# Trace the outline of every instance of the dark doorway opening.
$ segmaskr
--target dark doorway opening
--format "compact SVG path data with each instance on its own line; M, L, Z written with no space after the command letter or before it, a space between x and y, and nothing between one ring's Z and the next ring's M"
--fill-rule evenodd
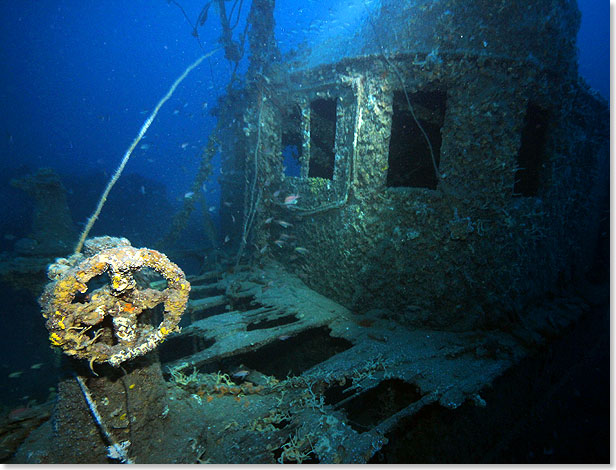
M333 179L335 159L335 144L337 108L337 99L318 99L311 102L310 115L310 148L309 177L317 177L329 179Z
M419 187L431 189L436 189L438 180L434 165L438 168L440 162L441 134L446 108L446 91L423 91L410 94L409 98L418 121L428 137L432 147L432 154L423 134L414 119L408 105L404 92L400 91L394 93L392 124L389 152L387 183L387 187Z
M529 103L527 109L524 127L522 131L520 148L517 157L517 170L515 174L514 195L528 197L536 196L540 186L540 180L541 170L545 161L545 147L549 115L547 111L533 103Z

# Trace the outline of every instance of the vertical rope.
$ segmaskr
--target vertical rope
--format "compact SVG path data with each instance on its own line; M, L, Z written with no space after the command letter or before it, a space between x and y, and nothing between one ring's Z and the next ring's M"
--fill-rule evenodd
M262 113L264 98L261 94L260 98L257 127L257 139L253 156L254 165L252 182L249 190L248 186L248 182L246 182L246 190L249 198L245 204L243 232L236 260L235 269L239 266L243 252L247 243L247 239L251 228L260 198L260 193L256 197L255 193L258 175L258 157L261 135Z
M80 376L76 375L74 376L82 392L89 409L96 423L108 444L108 456L124 463L130 464L134 463L127 454L126 449L129 446L125 443L121 444L117 443L112 437L103 421L101 416L91 395L88 388L83 380Z
M80 253L83 247L85 241L92 227L97 219L108 196L112 188L119 178L133 151L145 134L163 105L172 95L179 85L193 69L197 67L204 59L214 54L218 49L202 56L190 65L187 68L181 76L177 78L165 96L158 103L151 114L146 120L142 126L137 136L130 145L117 169L108 183L100 199L94 212L88 220L75 249L75 254Z

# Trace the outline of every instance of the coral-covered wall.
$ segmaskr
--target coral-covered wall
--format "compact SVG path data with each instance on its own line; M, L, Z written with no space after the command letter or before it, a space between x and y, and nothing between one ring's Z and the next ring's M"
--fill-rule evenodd
M245 115L254 129L261 128L258 139L249 131L247 148L260 144L258 179L262 194L254 225L253 250L258 259L274 258L299 274L310 287L360 312L374 310L410 325L449 329L504 326L524 313L526 304L586 270L591 260L598 218L598 201L607 186L599 168L607 162L608 113L606 104L587 92L573 74L575 59L568 41L555 55L546 54L542 63L515 50L509 56L439 50L384 56L359 57L280 76L278 86L266 90L260 124L256 107ZM445 97L441 134L432 134L433 145L440 138L436 187L388 187L389 157L395 94L405 90L420 120L430 115L415 98L420 92L436 92ZM307 177L310 164L310 103L319 99L337 99L334 177L330 180ZM295 106L301 108L301 177L284 176L281 152L282 129L288 122L285 110ZM526 177L519 156L527 133L543 136L531 139L529 163L535 166L529 194L521 194L517 181ZM559 23L550 25L563 33L577 26L575 9L557 14L558 5L549 2ZM523 41L522 48L536 47L544 32L534 41ZM286 195L300 195L295 204L284 205Z

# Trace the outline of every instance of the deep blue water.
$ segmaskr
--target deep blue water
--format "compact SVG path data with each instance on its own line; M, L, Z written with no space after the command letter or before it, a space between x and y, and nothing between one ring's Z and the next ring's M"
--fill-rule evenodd
M3 110L0 116L0 168L51 166L64 176L70 187L70 175L82 175L95 171L111 172L115 168L149 112L184 68L203 53L180 9L166 0L107 0L103 2L67 0L5 2L0 3L0 106ZM189 76L162 110L142 143L146 146L135 153L125 171L140 173L163 183L172 198L181 197L187 190L197 165L197 154L214 122L209 113L230 77L230 67L220 51ZM581 0L582 24L578 38L580 74L605 97L609 98L609 8L606 0ZM295 0L278 3L276 15L277 36L283 51L289 50L307 37L316 21L337 18L352 21L359 1L320 2ZM218 48L219 26L213 10L207 23L199 32L204 51ZM204 1L182 1L182 5L189 18L196 19ZM16 215L3 204L0 213L2 219ZM216 194L209 194L213 204L217 203Z

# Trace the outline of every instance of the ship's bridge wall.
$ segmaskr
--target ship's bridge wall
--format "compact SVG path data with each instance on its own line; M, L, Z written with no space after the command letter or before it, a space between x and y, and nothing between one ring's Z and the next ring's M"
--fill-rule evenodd
M498 326L524 312L524 304L584 272L591 263L598 221L598 203L607 180L601 169L608 157L608 107L572 75L573 51L563 42L549 52L550 62L527 53L491 54L441 48L412 53L380 54L350 58L305 69L292 67L265 87L259 107L248 113L248 140L264 149L257 158L260 207L254 222L254 249L258 257L273 257L304 278L309 286L358 311L378 309L409 324L450 329ZM576 25L575 9L569 22L557 17L562 30ZM499 2L484 10L475 1L465 11L492 11ZM527 37L521 44L527 51L534 42ZM553 26L541 25L540 37ZM557 57L568 49L568 60ZM457 2L429 2L443 5ZM427 14L436 15L436 6Z

